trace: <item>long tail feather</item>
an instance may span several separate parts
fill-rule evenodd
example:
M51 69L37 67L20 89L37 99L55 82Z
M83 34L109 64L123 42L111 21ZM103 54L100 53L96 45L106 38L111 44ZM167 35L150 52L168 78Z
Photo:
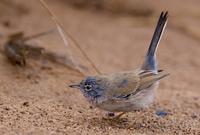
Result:
M141 69L144 70L151 70L157 72L157 68L156 55L156 51L161 38L164 30L167 23L168 16L168 12L162 12L159 19L152 39L148 50L147 53L146 57Z

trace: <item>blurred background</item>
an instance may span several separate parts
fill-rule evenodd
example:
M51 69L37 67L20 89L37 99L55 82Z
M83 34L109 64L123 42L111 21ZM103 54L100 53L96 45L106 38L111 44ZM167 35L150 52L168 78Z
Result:
M200 92L199 88L200 62L200 12L199 8L200 4L200 0L170 0L166 1L156 0L152 1L144 0L46 0L46 2L63 25L65 30L73 36L101 72L105 74L138 68L142 62L151 39L159 16L162 11L169 11L169 21L160 43L157 56L159 63L159 68L163 69L170 73L170 76L162 81L157 93L155 104L145 111L127 114L124 119L117 122L109 122L101 119L102 111L91 107L85 100L79 91L72 90L67 87L68 84L79 81L83 78L79 76L73 70L53 63L47 63L44 68L44 64L30 61L27 66L22 68L11 64L7 60L3 51L3 46L7 40L7 36L13 33L21 31L26 35L30 35L56 28L50 17L38 0L0 0L0 42L1 46L0 61L0 134L131 134L135 133L152 134L200 134ZM85 67L83 72L87 75L92 75L96 74L92 67L75 46L71 39L67 38L69 43L68 47L64 46L63 42L58 33L53 33L46 36L32 40L28 43L35 45L41 46L49 50L68 57L72 55L75 61ZM156 116L155 111L160 109L168 114L164 117Z

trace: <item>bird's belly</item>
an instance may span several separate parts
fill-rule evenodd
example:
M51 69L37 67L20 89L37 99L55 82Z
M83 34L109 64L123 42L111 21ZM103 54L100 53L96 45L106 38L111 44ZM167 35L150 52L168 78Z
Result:
M102 103L96 104L96 106L104 110L112 112L128 112L137 110L148 107L154 100L154 90L157 88L158 84L158 83L153 84L150 88L142 90L136 94L135 95L131 95L128 99L121 99L123 98L117 99L113 98L113 99L104 100Z

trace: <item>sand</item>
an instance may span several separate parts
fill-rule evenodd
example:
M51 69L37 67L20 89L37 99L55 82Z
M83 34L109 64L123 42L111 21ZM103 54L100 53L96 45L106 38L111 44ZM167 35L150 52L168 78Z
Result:
M49 62L45 62L33 60L28 61L27 67L23 68L11 65L8 61L3 53L0 53L0 134L11 135L40 135L87 134L109 134L113 135L120 134L191 134L200 135L200 85L199 80L200 70L200 22L199 0L159 1L148 3L150 1L143 1L139 2L140 8L131 3L129 8L133 5L133 9L136 7L142 11L147 9L153 13L147 14L136 14L132 11L126 10L121 15L118 11L118 6L111 8L93 7L94 5L78 8L71 5L67 2L63 0L57 1L48 1L49 5L63 24L66 31L71 33L102 73L112 73L136 68L141 64L152 36L157 19L162 10L169 10L170 15L168 25L159 47L158 52L159 67L170 73L170 76L160 82L160 86L156 93L155 103L147 109L143 111L128 113L117 121L103 120L104 111L91 107L79 91L66 87L71 83L80 81L83 78L69 68ZM16 31L22 31L28 35L55 28L54 24L49 17L47 13L41 6L38 1L14 0L5 2L5 0L0 2L0 34L4 36L0 38L1 48L5 42L5 36ZM94 75L96 74L92 67L75 47L73 47L73 42L69 40L70 48L65 47L57 32L44 37L30 41L31 44L35 44L46 48L59 54L64 54L68 56L69 49L76 61L81 64L87 67L86 75ZM164 112L165 115L157 116L158 111ZM127 6L122 5L121 11ZM49 68L42 68L45 66Z

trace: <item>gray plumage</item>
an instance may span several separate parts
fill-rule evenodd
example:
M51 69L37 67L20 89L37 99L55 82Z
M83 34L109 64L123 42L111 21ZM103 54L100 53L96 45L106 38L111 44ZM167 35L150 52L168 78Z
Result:
M112 112L127 112L137 110L143 108L148 107L148 105L152 103L154 99L154 91L157 87L160 79L161 79L169 75L161 70L157 70L156 53L157 48L164 29L167 22L168 12L162 12L158 21L153 37L146 55L145 60L141 68L135 70L116 73L108 75L100 75L96 76L88 77L79 83L78 84L70 85L70 87L75 87L79 88L88 101L95 106L104 110Z

